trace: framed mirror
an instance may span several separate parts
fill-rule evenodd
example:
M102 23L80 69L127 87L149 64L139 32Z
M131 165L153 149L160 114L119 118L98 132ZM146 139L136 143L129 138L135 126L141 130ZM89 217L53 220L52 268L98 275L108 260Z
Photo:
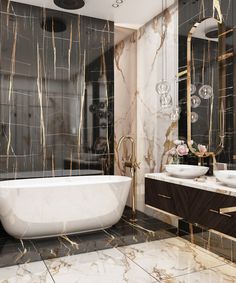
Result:
M219 23L216 18L210 17L195 23L188 34L187 43L187 139L188 145L192 153L199 157L217 156L223 150L225 137L225 122L226 72L226 61L232 54L226 52L226 37L229 32L223 22ZM202 151L192 145L202 145L206 150Z

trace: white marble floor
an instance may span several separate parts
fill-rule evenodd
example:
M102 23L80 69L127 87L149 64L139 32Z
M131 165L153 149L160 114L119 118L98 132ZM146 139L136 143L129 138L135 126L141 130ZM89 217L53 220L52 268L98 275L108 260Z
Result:
M109 249L49 260L4 268L0 268L0 283L68 283L119 283L123 282L138 283L152 283L157 282L172 283L217 283L236 282L236 264L233 264L218 256L190 243L183 239L176 237L162 240Z

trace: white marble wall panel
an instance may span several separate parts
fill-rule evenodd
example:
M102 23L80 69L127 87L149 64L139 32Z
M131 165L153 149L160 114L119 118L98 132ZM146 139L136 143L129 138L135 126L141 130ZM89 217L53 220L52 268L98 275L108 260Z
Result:
M156 84L162 80L167 80L171 86L171 94L173 102L178 101L178 91L176 81L176 77L178 70L178 1L173 0L171 5L135 33L120 43L116 46L115 59L116 63L115 78L115 145L121 135L131 135L136 139L137 143L136 149L137 155L137 160L141 163L137 176L137 206L139 210L145 211L144 198L144 174L162 171L167 161L167 157L166 152L172 147L173 141L177 136L177 123L170 120L171 108L163 112L160 106L160 99L155 90ZM125 173L118 169L116 163L116 174Z

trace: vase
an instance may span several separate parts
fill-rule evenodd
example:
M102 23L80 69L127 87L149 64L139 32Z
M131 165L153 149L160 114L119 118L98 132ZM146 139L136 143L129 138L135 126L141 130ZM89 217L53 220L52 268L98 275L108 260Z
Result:
M183 160L184 162L183 157L183 156L182 156L177 155L173 156L172 164L183 164Z

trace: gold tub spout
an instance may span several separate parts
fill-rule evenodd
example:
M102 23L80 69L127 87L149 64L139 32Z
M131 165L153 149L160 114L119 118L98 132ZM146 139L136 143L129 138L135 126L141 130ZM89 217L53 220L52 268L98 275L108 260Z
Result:
M127 140L131 142L131 154L129 158L129 159L124 162L124 167L126 168L130 168L130 171L132 179L132 192L131 190L132 196L132 217L130 220L133 222L137 221L136 216L136 173L137 168L139 168L139 164L136 159L135 150L135 143L134 139L130 136L123 136L119 139L117 147L117 151L119 151L121 144ZM118 156L118 163L119 161L119 154Z

